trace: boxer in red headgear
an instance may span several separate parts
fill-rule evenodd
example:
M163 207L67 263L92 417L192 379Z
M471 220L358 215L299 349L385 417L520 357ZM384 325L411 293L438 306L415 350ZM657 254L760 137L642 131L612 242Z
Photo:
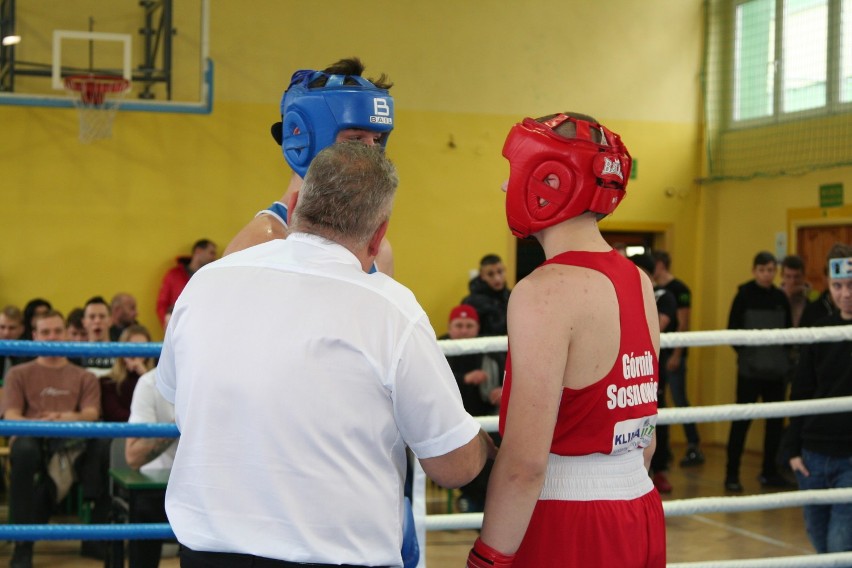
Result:
M516 124L507 138L502 154L511 162L506 200L507 218L512 232L519 237L533 236L542 244L547 260L514 288L508 307L509 354L500 413L500 432L504 438L489 483L482 531L469 556L468 568L515 568L616 566L620 568L665 566L665 527L661 500L647 473L654 447L657 403L659 328L652 283L635 265L606 244L596 222L615 209L624 197L632 159L618 136L587 115L563 113Z

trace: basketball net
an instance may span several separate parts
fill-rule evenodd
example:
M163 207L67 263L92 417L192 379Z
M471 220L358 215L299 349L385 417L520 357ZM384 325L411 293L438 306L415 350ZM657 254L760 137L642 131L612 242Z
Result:
M79 121L79 140L84 143L110 138L112 133L112 125L118 109L119 103L130 89L130 81L118 76L85 74L69 76L64 79L64 86L78 111Z

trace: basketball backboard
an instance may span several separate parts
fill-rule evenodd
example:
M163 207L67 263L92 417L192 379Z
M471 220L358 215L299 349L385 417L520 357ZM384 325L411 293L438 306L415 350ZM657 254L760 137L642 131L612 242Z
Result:
M209 60L209 0L70 0L0 0L0 105L71 107L72 102L64 90L63 81L67 76L88 73L123 77L131 81L130 91L119 105L119 110L210 113L212 102L212 65Z

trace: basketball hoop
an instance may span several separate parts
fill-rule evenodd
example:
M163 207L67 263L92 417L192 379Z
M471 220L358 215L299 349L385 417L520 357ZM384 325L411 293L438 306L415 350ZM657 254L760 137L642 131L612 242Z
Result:
M111 129L120 101L130 89L131 82L121 76L85 74L68 76L63 81L66 92L71 96L75 106L78 110L80 127L80 141L86 143L111 137Z

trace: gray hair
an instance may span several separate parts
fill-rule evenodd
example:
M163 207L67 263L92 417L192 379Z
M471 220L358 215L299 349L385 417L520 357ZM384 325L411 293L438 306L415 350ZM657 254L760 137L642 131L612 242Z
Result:
M299 194L298 202L292 214L291 230L312 233L339 242L351 242L359 246L365 245L382 223L389 219L398 179L395 168L379 146L369 146L357 141L343 141L322 149L312 161Z

